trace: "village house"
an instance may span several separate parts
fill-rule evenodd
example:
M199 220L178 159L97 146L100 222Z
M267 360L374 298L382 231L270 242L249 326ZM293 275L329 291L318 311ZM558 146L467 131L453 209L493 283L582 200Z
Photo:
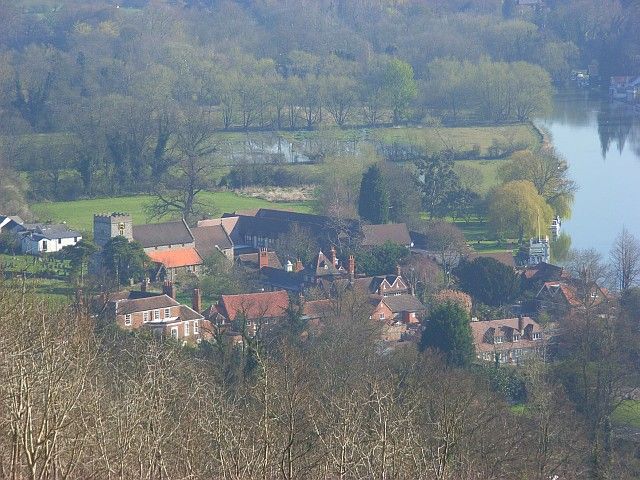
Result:
M59 252L65 247L74 245L82 239L82 234L76 230L71 230L64 224L53 224L49 225L41 224L23 224L19 230L17 230L20 237L21 250L23 254L36 255Z
M105 303L103 316L107 322L112 322L122 329L130 331L146 329L163 338L171 338L183 344L196 344L211 337L211 324L198 311L201 305L200 291L196 289L194 293L194 303L193 308L181 304L172 297L175 293L175 287L169 282L165 282L163 293L155 293L140 291L123 292L111 295Z
M252 336L261 334L275 325L277 321L283 318L289 305L289 297L287 291L281 290L280 291L252 293L231 295L222 295L218 303L205 313L216 327L224 327L237 332L245 331Z
M203 260L218 252L222 253L229 261L234 261L234 245L225 228L221 225L212 225L210 226L200 226L192 228L191 232L194 238L196 250Z
M18 216L8 216L0 215L0 233L16 233L24 229L24 221Z
M539 312L545 312L553 317L560 318L575 310L584 309L599 308L608 305L613 298L609 291L605 288L597 285L593 285L587 288L582 287L581 283L577 280L569 278L562 278L564 279L545 282L537 293L535 299L537 306Z
M486 321L471 321L471 329L477 358L482 361L495 362L518 365L534 357L544 358L545 346L542 327L530 317L521 317Z

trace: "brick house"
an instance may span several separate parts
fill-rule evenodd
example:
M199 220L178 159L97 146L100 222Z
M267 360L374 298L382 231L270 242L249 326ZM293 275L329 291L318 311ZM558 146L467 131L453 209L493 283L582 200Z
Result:
M106 321L113 322L124 330L131 331L143 329L150 329L154 334L164 338L172 338L184 344L195 344L211 337L211 324L202 315L192 308L181 304L165 293L141 292L124 292L111 296L106 303L103 315ZM196 308L200 292L194 292L194 301Z
M471 329L477 358L482 361L515 364L519 364L535 356L544 358L545 344L542 328L532 319L528 317L513 318L485 321L477 321L471 322Z
M192 247L185 247L183 248L176 248L161 250L152 250L146 254L155 265L155 268L152 277L158 279L165 279L175 281L178 274L183 273L199 274L204 261L196 249Z
M553 316L561 317L574 310L580 309L606 307L613 299L611 293L605 288L597 285L593 285L587 288L583 288L580 282L571 278L566 278L561 280L544 282L542 286L536 295L535 300L537 304L538 311L546 312Z
M230 295L222 295L217 305L209 312L217 326L225 325L235 330L240 331L244 329L251 335L259 334L261 330L270 328L279 320L283 318L289 306L289 297L287 292L283 290L277 291Z

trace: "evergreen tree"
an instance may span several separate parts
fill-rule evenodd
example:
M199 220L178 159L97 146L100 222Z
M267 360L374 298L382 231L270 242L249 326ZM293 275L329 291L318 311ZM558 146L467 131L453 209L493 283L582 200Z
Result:
M141 280L145 275L148 258L142 246L137 241L129 242L124 236L118 236L113 238L104 246L102 255L105 267L110 271L119 284L125 285L129 283L130 279Z
M462 260L454 272L458 279L460 289L470 294L476 301L492 307L507 305L515 300L521 292L521 280L511 267L507 266L492 258L486 257L479 257L470 262Z
M451 364L458 366L468 366L473 360L475 355L469 315L465 309L457 302L446 302L436 307L430 315L423 332L420 346L422 350L433 348L438 350L445 354L447 361Z
M389 210L390 202L384 179L378 165L371 165L367 171L363 174L360 191L358 207L358 212L361 218L373 224L381 224L388 223L389 219Z

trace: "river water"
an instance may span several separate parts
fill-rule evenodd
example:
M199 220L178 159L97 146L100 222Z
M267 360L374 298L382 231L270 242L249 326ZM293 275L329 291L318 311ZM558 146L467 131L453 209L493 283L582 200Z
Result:
M640 116L634 114L627 106L614 104L589 96L588 91L559 95L555 100L553 114L538 123L550 132L557 151L567 159L571 176L578 185L571 217L563 222L563 231L570 235L572 249L594 248L606 257L616 236L624 226L640 240Z

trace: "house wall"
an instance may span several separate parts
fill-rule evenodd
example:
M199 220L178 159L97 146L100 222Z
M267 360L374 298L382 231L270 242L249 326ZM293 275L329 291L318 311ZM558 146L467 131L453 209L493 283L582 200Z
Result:
M126 325L126 316L120 314L116 315L116 324L121 328L128 330L138 329L148 323L151 323L153 319L153 314L154 310L140 310L142 311L131 313L131 325ZM159 319L162 320L170 318L177 318L180 314L180 306L173 306L171 307L167 307L169 310L169 315L165 317L165 308L159 309ZM148 322L144 322L144 311L149 313Z
M387 305L382 302L380 302L373 311L371 315L371 319L376 320L382 321L389 322L393 320L393 313L391 309Z
M35 255L41 253L52 253L57 252L68 246L73 246L83 238L79 236L77 237L58 239L43 239L36 241L28 237L23 237L21 241L21 247L22 253ZM44 247L46 241L46 251Z

